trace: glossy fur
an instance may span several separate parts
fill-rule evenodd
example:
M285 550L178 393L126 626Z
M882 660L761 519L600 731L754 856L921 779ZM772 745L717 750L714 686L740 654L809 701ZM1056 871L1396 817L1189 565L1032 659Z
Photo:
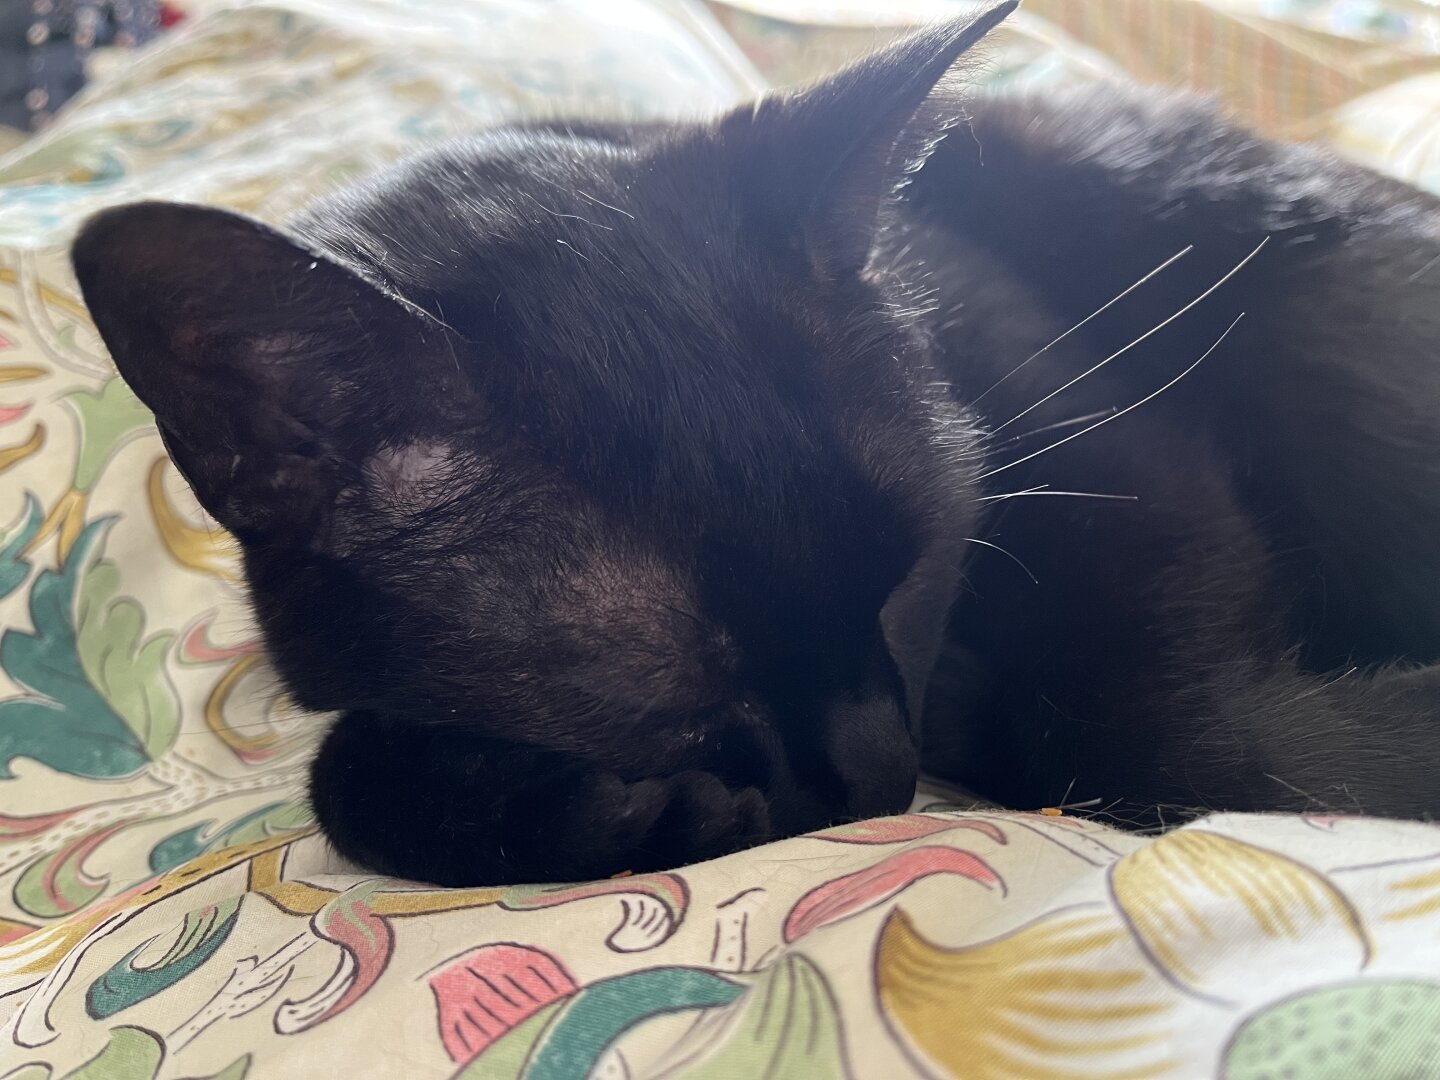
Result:
M297 701L338 714L311 771L315 811L339 851L377 870L450 884L577 878L666 867L843 819L902 810L921 765L1019 807L1098 798L1123 820L1160 823L1181 808L1332 808L1429 817L1440 803L1440 580L1439 217L1434 199L1316 152L1259 141L1195 102L1103 92L1060 100L961 100L944 73L1009 7L971 23L928 30L800 95L772 97L707 125L544 127L494 132L426 153L312 209L283 234L216 209L145 203L99 214L75 242L75 268L99 329L204 506L241 541L254 602L275 663Z

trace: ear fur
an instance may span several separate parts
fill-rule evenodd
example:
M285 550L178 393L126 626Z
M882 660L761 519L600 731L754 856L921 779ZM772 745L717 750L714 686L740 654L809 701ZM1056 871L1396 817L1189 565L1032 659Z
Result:
M72 261L85 301L122 376L153 413L173 459L211 515L243 539L313 536L347 476L387 431L402 437L424 419L406 415L407 399L396 387L428 376L436 400L453 400L460 373L433 360L443 331L348 268L257 221L215 208L149 201L105 211L88 220L72 247Z
M917 114L959 59L1018 6L1018 0L1005 0L975 17L939 24L904 38L815 85L796 92L769 95L727 116L720 123L719 138L758 226L772 232L790 232L821 273L835 275L859 272L868 258L882 204L943 137L956 118L939 113L917 118Z

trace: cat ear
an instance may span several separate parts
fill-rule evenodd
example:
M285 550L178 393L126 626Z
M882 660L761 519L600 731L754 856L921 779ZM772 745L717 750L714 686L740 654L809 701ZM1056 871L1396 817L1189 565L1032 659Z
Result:
M943 136L955 116L916 117L917 112L961 56L1017 8L1019 0L1005 0L974 18L949 21L908 36L817 84L797 92L769 95L727 117L720 122L720 141L728 157L737 164L745 204L768 234L794 237L823 274L858 273L868 257L883 202Z
M441 334L420 316L340 264L251 219L213 208L153 202L107 210L88 220L72 247L72 261L86 304L122 376L155 416L168 451L206 509L239 538L300 539L323 532L325 514L376 439L376 429L393 428L398 436L417 423L414 385L429 375L428 395L453 398L454 367L427 363Z

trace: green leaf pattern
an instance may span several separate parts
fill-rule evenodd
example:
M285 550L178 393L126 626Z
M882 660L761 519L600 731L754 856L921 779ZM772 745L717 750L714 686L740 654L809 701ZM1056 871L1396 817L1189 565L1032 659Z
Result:
M81 575L114 519L102 519L86 526L61 569L41 571L31 588L29 609L33 628L29 633L11 627L0 636L0 668L27 693L0 702L0 781L13 775L10 765L16 757L31 757L61 772L96 779L112 779L137 774L151 761L144 742L99 691L82 665L77 635L75 598Z
M144 637L144 614L138 602L126 597L115 598L121 584L118 566L111 560L99 559L85 572L79 591L76 648L83 671L97 691L126 724L151 762L169 752L177 733L180 717L179 700L164 666L175 634L167 631Z

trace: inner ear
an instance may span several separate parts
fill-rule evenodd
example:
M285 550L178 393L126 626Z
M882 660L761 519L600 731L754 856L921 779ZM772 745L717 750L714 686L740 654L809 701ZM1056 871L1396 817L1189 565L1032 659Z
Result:
M942 137L955 118L955 109L927 110L924 118L916 115L961 57L1017 8L1019 0L1006 0L971 18L948 21L908 36L815 85L797 92L770 95L727 116L719 125L720 144L733 162L745 205L767 233L793 237L823 274L858 273L868 259L883 202Z
M442 363L444 331L346 266L259 222L215 208L164 203L141 203L103 212L86 223L71 252L83 296L120 373L154 414L170 454L208 512L240 538L321 536L324 516L341 486L352 481L376 443L418 438L432 421L422 401L454 401L463 390L455 363Z

